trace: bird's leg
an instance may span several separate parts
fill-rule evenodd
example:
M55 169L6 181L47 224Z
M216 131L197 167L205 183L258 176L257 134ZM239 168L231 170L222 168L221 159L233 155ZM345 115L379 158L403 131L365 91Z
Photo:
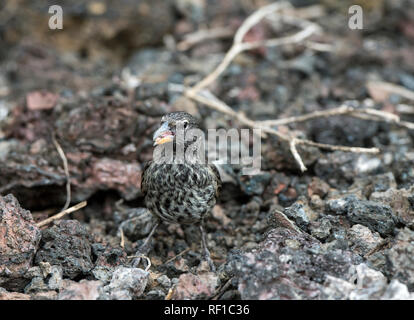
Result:
M146 256L149 253L150 249L149 243L150 243L152 237L156 230L159 225L159 221L157 221L154 225L146 239L145 239L143 243L138 249L135 255L136 256L132 262L132 267L138 267L139 264L142 257L142 256Z
M204 222L201 222L200 226L198 227L200 228L202 241L203 253L204 258L207 262L209 266L211 271L215 272L215 270L216 270L209 251L207 246L206 237L206 233L203 226Z

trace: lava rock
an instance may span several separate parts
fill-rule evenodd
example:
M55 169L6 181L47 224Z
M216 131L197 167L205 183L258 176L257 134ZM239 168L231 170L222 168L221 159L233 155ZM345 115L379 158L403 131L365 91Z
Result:
M293 205L287 208L285 208L284 212L288 218L292 219L298 225L301 230L307 231L309 226L310 222L316 220L318 216L318 214L311 209L308 205L306 200L302 199L297 201L293 204Z
M127 268L120 265L114 272L110 284L104 287L104 292L108 295L109 299L118 300L130 300L139 298L143 293L147 285L149 277L149 272L143 270L139 268Z
M366 226L372 230L378 232L383 236L391 235L393 232L396 225L395 218L391 209L388 205L372 201L360 200L353 195L342 198L328 201L327 204L327 210L336 214L345 214L350 222L356 224L360 224Z
M321 198L325 197L328 192L329 192L330 188L329 184L328 184L322 180L317 177L313 177L311 183L309 183L307 191L308 191L308 196L311 197L313 196L311 195L317 195Z
M136 241L145 237L149 234L155 223L156 222L154 216L148 209L144 208L132 208L124 211L121 215L126 217L120 224L125 236L132 241ZM120 213L115 213L115 217L116 216L120 217Z
M363 263L356 266L355 269L354 281L348 281L330 276L327 277L322 290L321 298L331 300L380 300L397 300L414 299L414 293L410 294L406 286L397 280L393 280L388 284L387 278L380 272L370 268L365 264Z
M381 202L391 207L397 218L398 222L399 222L411 228L414 228L414 186L409 189L399 189L391 188L383 192L375 192L371 194L370 200L375 201Z
M309 229L310 231L312 236L321 241L323 241L327 239L330 235L332 227L332 225L330 221L330 219L324 217L316 221L311 222L311 226L310 224Z
M247 195L261 195L264 191L271 178L271 177L270 173L266 172L263 173L251 176L243 176L245 175L238 176L238 182L240 183L240 187L243 192Z
M0 285L8 290L17 291L22 289L27 284L27 280L23 279L23 275L30 268L41 238L41 233L35 224L31 214L29 211L21 208L17 200L12 194L4 196L0 196Z
M383 240L377 232L372 232L369 228L359 224L355 224L351 228L347 230L347 238L349 245L350 249L354 252L362 256L367 254L379 245L380 245Z
M353 194L358 194L363 197L368 198L374 193L379 192L383 192L391 188L396 188L397 184L394 176L392 172L387 172L387 173L375 175L368 176L358 177L354 179L354 183L349 187ZM370 199L374 201L376 199Z
M114 268L103 266L96 266L91 272L95 279L102 281L104 284L108 284L112 278L114 270Z
M364 176L375 173L381 167L381 161L378 157L370 156L364 154L348 153L337 151L325 155L319 158L315 166L315 174L322 179L329 181L329 185L345 185L353 182L354 179L359 176Z
M92 253L91 245L89 239L89 235L85 227L75 220L61 220L56 222L51 228L42 231L42 239L40 248L36 255L35 260L36 264L40 264L42 262L48 262L52 265L62 266L63 275L72 279L80 275L88 273L92 269L93 265L91 257Z
M406 285L410 291L414 291L414 231L407 228L403 228L405 229L400 230L397 235L391 248L387 251L386 255L387 261L387 268L386 270L387 274L390 278L397 279Z
M368 139L372 139L377 134L379 127L378 123L372 121L368 127L365 121L363 120L346 117L333 117L331 118L327 118L317 119L309 123L311 136L314 136L316 142L338 145L344 145L361 146L365 144Z
M0 300L30 300L30 295L17 292L9 292L5 289L0 287Z
M324 251L318 242L306 234L298 234L284 228L278 228L270 231L267 235L265 240L259 244L259 248L250 252L232 256L231 260L226 263L238 281L238 286L242 299L316 299L320 297L322 284L325 280L327 275L349 279L352 265L362 260L349 251L337 250Z
M69 280L64 280L64 284L58 295L57 300L96 300L101 296L102 283L101 281L97 281L81 280L80 282L76 282Z
M204 299L211 298L215 294L219 284L218 277L215 273L208 272L197 275L191 273L187 273L180 275L178 282L173 290L172 299L177 300L185 300Z
M122 265L126 264L127 260L127 255L125 251L120 247L114 248L109 245L105 246L99 243L95 243L91 245L92 249L92 253L96 258L95 267L104 267L113 268Z
M166 275L162 275L157 278L156 279L157 283L164 289L168 290L171 286L171 281Z

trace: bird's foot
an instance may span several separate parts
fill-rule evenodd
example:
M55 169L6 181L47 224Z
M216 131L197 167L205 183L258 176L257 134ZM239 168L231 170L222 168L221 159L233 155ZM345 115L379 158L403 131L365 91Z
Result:
M140 264L142 258L146 258L148 262L149 258L147 256L151 249L151 239L153 235L159 224L158 220L154 225L152 229L147 237L144 241L143 243L138 249L134 256L134 258L131 263L131 266L135 268ZM151 263L149 261L148 263L147 269L150 264Z
M216 272L216 270L213 260L211 258L210 252L207 250L206 249L203 255L204 260L208 263L209 267L211 272Z
M211 257L210 253L207 246L206 235L206 233L203 226L203 222L199 227L201 232L202 245L203 251L203 257L205 261L207 261L208 264L210 268L210 271L215 272L216 270L216 269L212 260Z
M140 246L134 256L134 258L131 263L131 267L135 268L139 268L138 267L141 262L141 259L144 258L148 259L148 257L147 256L151 249L149 245L147 244L142 244L144 245Z

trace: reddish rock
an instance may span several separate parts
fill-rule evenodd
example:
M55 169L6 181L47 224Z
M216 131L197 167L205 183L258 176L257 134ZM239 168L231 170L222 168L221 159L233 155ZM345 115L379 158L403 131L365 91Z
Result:
M97 300L100 295L100 289L103 284L101 281L93 281L83 280L78 283L70 280L65 280L63 286L58 296L58 300Z
M31 300L56 300L58 295L58 294L56 291L52 290L49 291L39 292L33 295L31 295Z
M51 109L55 106L58 99L58 95L45 91L36 91L29 93L26 98L28 110L46 110Z
M309 197L312 197L312 195L317 195L321 197L322 199L329 191L330 187L327 183L316 177L313 177L311 182L308 186L308 193Z
M41 232L36 226L30 211L21 208L17 200L12 194L5 196L0 196L0 286L13 291L18 291L27 284L27 280L21 279L25 272L31 267L33 258L38 247L41 236Z
M16 292L9 292L5 290L0 288L0 300L30 300L30 295L25 294Z
M216 292L218 285L218 279L217 274L210 272L196 275L189 273L182 274L179 278L179 281L173 291L172 298L174 300L183 300L206 299L212 297Z
M108 158L104 158L95 162L92 167L92 174L84 184L79 186L82 188L87 187L93 188L99 185L99 189L112 189L117 190L128 200L135 198L139 193L141 181L141 167L139 163L135 162L125 162Z

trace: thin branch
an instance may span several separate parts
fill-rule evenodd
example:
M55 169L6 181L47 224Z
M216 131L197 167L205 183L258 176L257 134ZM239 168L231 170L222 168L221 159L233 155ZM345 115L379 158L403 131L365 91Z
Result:
M302 172L306 171L307 169L302 160L296 148L297 140L296 138L292 138L294 139L290 140L290 150L293 156L299 165L300 168Z
M165 262L163 265L165 265L181 256L186 253L191 249L189 248L187 248L175 256Z
M121 237L120 244L121 248L123 248L124 250L125 246L125 240L124 233L122 227L122 225L119 229L120 233L120 239Z
M58 152L58 153L62 160L65 174L66 178L66 201L64 206L61 210L65 210L69 207L71 200L71 190L70 177L68 167L68 162L64 152L62 148L58 142L57 141L54 133L53 132L52 136L52 140Z
M221 297L219 296L222 296L225 291L231 286L231 282L233 279L234 278L230 278L218 291L217 289L217 292L213 298L210 300L219 300L217 299Z
M302 122L318 118L322 118L334 116L339 115L347 115L359 118L364 114L369 115L369 117L365 117L364 119L377 121L380 120L387 122L399 122L400 120L398 116L391 113L368 108L357 109L353 107L345 105L340 106L340 107L327 110L316 111L314 112L299 116L294 116L286 118L270 120L260 121L261 124L265 126L270 126L285 125L285 124Z
M207 87L215 81L226 69L237 55L241 52L258 48L264 46L271 47L288 44L301 42L302 41L320 29L316 24L297 18L289 17L287 20L293 21L304 26L303 30L289 36L262 41L250 42L243 42L243 39L250 29L265 17L275 12L284 8L290 8L291 4L284 2L277 2L261 8L256 11L246 19L236 32L232 46L216 69L213 71L197 84L188 90L188 94L191 95Z
M148 271L150 268L152 264L151 265L151 261L149 257L145 255L132 255L134 256L130 256L126 257L129 259L136 258L142 258L146 259L147 263L147 268L146 266L145 271Z
M379 88L384 91L390 93L396 94L401 96L409 100L413 100L414 102L414 92L404 87L387 82L377 81L371 81L366 84L368 89Z
M199 30L193 33L188 34L184 36L184 40L177 44L177 49L180 51L185 51L197 44L204 41L214 39L218 39L231 37L234 33L234 31L228 28L218 27L220 28L207 29Z
M36 224L37 227L39 228L48 224L54 221L59 219L68 214L76 211L86 206L87 205L87 201L84 201L76 205L66 209L53 216L46 219Z
M248 17L247 17L237 31L234 37L234 44L242 43L243 39L250 29L264 18L272 13L285 8L292 8L291 4L287 2L277 2L260 8L254 12Z
M320 26L312 22L293 16L282 16L274 12L284 9L295 10L289 3L283 2L277 2L261 8L256 11L246 19L236 32L232 46L226 54L220 64L209 74L194 86L183 91L184 95L215 110L221 112L234 118L246 126L257 129L261 129L261 136L266 138L266 134L274 135L289 144L291 152L301 170L305 172L306 168L297 150L297 145L306 145L328 150L337 150L356 153L379 153L379 148L366 148L324 144L304 139L300 139L283 133L272 128L271 126L275 125L306 121L311 119L335 115L346 114L356 117L370 120L391 122L404 125L408 128L409 123L401 123L398 116L389 113L371 109L356 109L346 106L342 106L333 110L317 111L311 114L283 119L264 121L255 121L248 118L242 113L235 111L225 103L216 97L210 92L206 88L214 82L226 69L237 55L243 51L250 50L264 46L268 47L303 42L313 34L321 30ZM289 36L254 42L242 42L245 36L253 26L266 17L274 23L281 21L294 24L303 30ZM322 50L330 51L332 48L325 46Z

